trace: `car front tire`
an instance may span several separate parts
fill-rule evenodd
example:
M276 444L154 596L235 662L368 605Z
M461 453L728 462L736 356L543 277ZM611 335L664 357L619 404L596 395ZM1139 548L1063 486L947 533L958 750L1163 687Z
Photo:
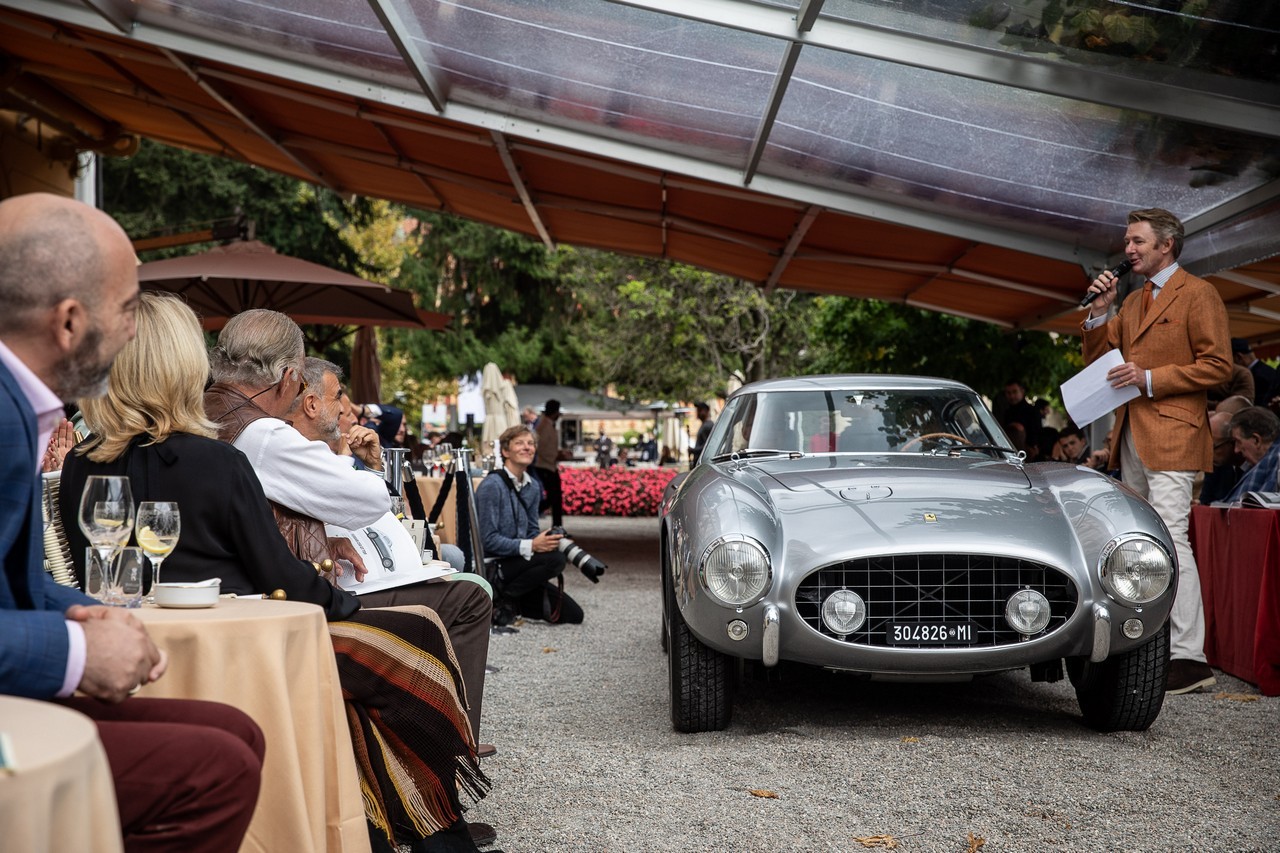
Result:
M672 723L675 730L686 733L722 730L728 726L731 716L731 658L705 645L691 632L677 607L668 581L663 582L667 592L668 658Z
M1111 657L1098 664L1083 658L1068 659L1068 673L1075 688L1085 724L1101 732L1146 730L1159 715L1164 700L1170 655L1170 628L1167 622L1159 632L1144 644L1128 652Z

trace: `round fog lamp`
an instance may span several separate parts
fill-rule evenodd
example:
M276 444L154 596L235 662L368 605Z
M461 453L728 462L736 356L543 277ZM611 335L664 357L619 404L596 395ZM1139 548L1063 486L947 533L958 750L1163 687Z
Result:
M1122 626L1122 631L1125 637L1132 639L1137 639L1142 636L1144 629L1142 621L1136 618L1132 618L1125 621Z
M851 590L841 589L834 592L824 601L821 611L822 623L836 635L847 635L858 629L866 620L866 605L861 596Z
M727 628L727 632L730 639L737 641L743 640L748 635L748 627L745 621L736 619L728 623Z
M1050 617L1050 605L1044 595L1035 590L1025 589L1015 593L1008 599L1005 609L1005 618L1009 625L1020 634L1029 635L1040 633L1048 625Z

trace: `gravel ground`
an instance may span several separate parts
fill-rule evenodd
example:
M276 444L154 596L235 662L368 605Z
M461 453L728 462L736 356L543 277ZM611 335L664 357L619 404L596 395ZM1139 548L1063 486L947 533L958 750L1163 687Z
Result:
M610 565L600 584L593 586L571 567L565 586L587 611L581 627L522 622L519 634L492 638L489 662L501 669L487 680L482 740L497 744L500 754L483 762L494 790L466 816L498 828L497 847L511 853L538 851L864 851L858 837L892 836L900 851L1011 853L1054 851L1280 851L1280 699L1261 697L1256 688L1219 672L1215 692L1167 697L1162 714L1148 732L1100 735L1082 727L1070 683L1033 684L1024 671L950 685L878 684L822 671L788 671L776 682L745 682L736 696L733 724L725 732L681 735L670 729L666 661L659 644L660 610L656 520L572 518L565 525L581 546ZM755 797L752 790L773 792L777 798Z

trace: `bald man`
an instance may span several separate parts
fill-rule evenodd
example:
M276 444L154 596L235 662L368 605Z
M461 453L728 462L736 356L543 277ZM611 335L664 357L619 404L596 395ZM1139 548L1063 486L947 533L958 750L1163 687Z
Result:
M134 336L139 291L134 253L128 237L109 216L81 203L53 195L33 194L0 201L0 383L0 548L4 563L0 583L0 693L46 700L58 700L94 718L113 774L125 850L223 851L237 849L256 805L263 751L262 733L248 716L217 703L129 699L131 691L164 675L167 661L139 621L125 609L102 606L78 591L57 585L44 571L39 460L62 415L64 402L103 394L114 355Z

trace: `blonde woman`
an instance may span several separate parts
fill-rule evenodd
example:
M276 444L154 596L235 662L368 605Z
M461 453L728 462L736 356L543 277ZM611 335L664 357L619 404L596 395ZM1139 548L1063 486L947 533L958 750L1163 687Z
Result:
M475 850L461 817L460 787L479 799L490 785L480 771L465 707L465 690L450 643L437 616L426 608L360 609L359 599L322 579L312 566L291 554L249 462L239 450L216 439L216 428L205 416L202 400L209 367L198 320L189 307L172 297L143 292L138 313L136 338L120 352L111 370L107 395L80 403L92 435L67 457L64 468L61 511L74 554L84 555L86 544L77 526L75 501L88 475L127 474L136 500L178 501L183 515L183 532L175 551L164 563L165 580L190 581L220 576L224 592L248 594L285 590L289 599L318 604L335 627L334 642L357 755L375 850L406 843L415 851ZM403 641L397 651L374 638L389 631ZM383 672L411 678L391 688Z

